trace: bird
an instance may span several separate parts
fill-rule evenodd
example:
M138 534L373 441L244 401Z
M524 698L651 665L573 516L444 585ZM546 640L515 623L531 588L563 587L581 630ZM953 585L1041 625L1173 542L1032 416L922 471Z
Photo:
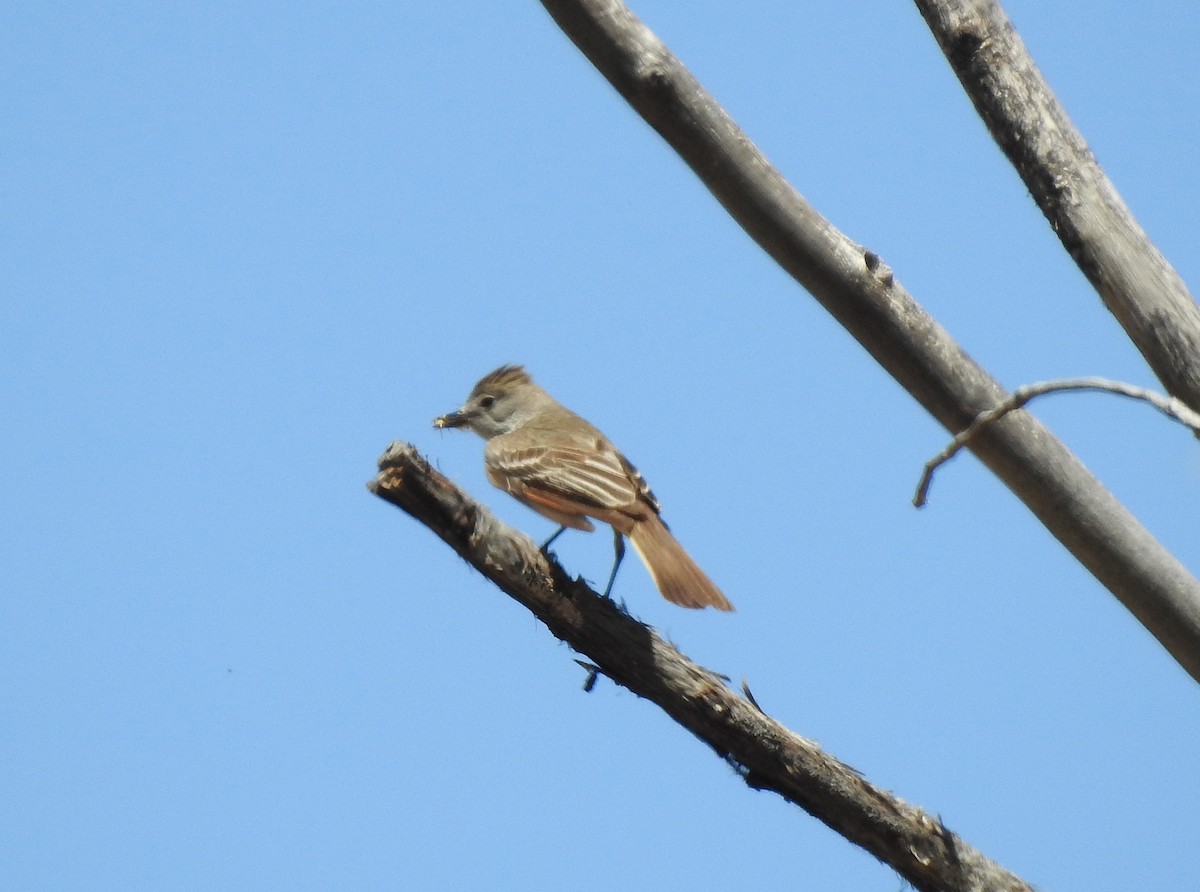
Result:
M608 598L625 552L624 539L628 537L665 600L689 608L713 607L726 612L735 608L687 553L662 520L660 504L639 471L598 428L554 399L519 365L504 365L479 379L461 408L434 419L435 428L467 428L486 439L484 462L489 481L535 511L561 526L541 547L544 552L566 528L592 532L594 519L609 525L613 529L615 559L604 594Z

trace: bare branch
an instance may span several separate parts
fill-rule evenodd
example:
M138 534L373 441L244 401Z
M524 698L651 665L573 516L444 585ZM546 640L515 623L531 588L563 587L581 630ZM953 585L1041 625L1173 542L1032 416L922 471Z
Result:
M979 414L969 426L954 437L949 445L926 464L913 499L914 506L919 508L925 506L933 476L937 469L960 451L979 432L1011 412L1021 408L1038 396L1065 391L1104 391L1144 401L1192 429L1195 433L1200 433L1200 414L1192 410L1181 401L1135 385L1097 377L1087 377L1033 383L1019 387L1000 404Z
M555 561L548 560L528 537L507 527L427 463L411 445L397 441L380 457L380 474L367 488L429 527L480 572L538 617L554 635L591 661L581 664L651 701L731 764L749 787L777 792L899 872L913 887L923 890L1031 890L1029 886L978 852L930 815L867 782L860 774L762 712L753 702L734 693L717 673L697 665L647 627L578 581L569 580Z
M1142 230L1032 60L1011 22L996 0L914 0L993 138L1015 167L1059 239L1148 362L1168 392L1200 411L1200 308L1177 273Z
M899 383L952 433L964 429L979 413L1001 402L1008 395L916 302L877 255L857 245L816 212L784 178L661 41L618 0L540 0L561 28L642 117L673 147L734 218L787 271L816 297ZM1200 582L1115 499L1047 428L1024 412L1008 416L973 439L969 447L1026 504L1053 535L1132 612L1194 678L1200 681Z

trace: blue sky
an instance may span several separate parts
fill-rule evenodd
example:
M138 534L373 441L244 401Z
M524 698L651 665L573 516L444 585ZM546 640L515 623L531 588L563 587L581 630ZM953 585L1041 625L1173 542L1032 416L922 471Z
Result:
M388 441L403 437L510 522L540 539L551 525L487 486L477 437L430 428L491 367L522 361L553 394L600 425L644 471L678 536L740 609L731 616L683 611L660 600L636 561L623 568L615 593L696 660L751 685L762 707L1040 887L1064 891L1199 886L1200 712L1196 685L971 456L945 467L922 512L908 503L923 463L947 435L731 222L692 176L564 38L537 3L14 3L0 11L0 463L0 886L16 890L740 889L744 886L895 890L896 876L795 808L745 788L721 762L647 703L602 681L589 696L570 652L418 525L363 489ZM1086 373L1156 384L994 148L913 7L902 3L701 5L646 0L635 6L809 200L849 235L881 255L922 303L1005 385ZM1200 14L1187 2L1045 4L1023 0L1006 6L1038 62L1141 222L1188 282L1200 281L1195 147L1200 141L1200 94L1194 72ZM1148 408L1112 396L1051 396L1034 409L1187 565L1200 568L1200 459L1193 438ZM610 537L568 534L557 549L566 568L603 583Z

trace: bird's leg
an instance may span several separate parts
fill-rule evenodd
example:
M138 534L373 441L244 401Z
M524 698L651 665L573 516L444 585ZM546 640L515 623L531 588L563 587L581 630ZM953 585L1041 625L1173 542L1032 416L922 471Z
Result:
M614 537L614 547L615 559L609 579L603 594L603 598L609 598L611 590L617 574L620 565L623 559L625 551L624 538L614 527L613 531Z
M565 525L560 525L557 531L553 534L541 545L539 550L544 554L545 554L550 546L567 528Z

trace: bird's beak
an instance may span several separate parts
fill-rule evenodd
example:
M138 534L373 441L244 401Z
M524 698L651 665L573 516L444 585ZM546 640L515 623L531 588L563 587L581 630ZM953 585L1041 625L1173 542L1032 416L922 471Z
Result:
M433 422L433 426L438 429L451 428L457 428L466 425L468 421L468 416L460 410L438 417Z

